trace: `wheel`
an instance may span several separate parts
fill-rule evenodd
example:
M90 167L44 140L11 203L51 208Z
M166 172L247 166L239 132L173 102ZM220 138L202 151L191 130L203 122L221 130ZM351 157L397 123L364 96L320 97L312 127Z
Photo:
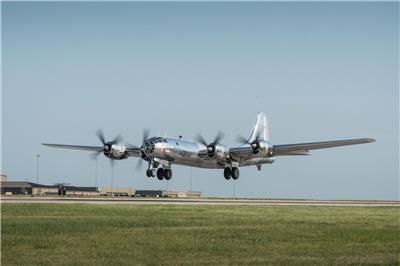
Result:
M151 177L152 176L151 169L147 169L146 172L147 177Z
M164 176L166 180L170 180L172 177L172 170L170 169L165 169L164 172Z
M159 180L163 180L164 178L164 169L163 168L159 168L157 171L157 177Z
M154 167L151 171L151 177L155 177L157 174L156 168L155 170Z
M224 169L224 176L226 180L229 180L230 179L232 174L231 169L227 167L227 168Z
M239 174L239 169L235 167L233 168L232 169L232 177L235 181L236 180L239 178L240 172Z

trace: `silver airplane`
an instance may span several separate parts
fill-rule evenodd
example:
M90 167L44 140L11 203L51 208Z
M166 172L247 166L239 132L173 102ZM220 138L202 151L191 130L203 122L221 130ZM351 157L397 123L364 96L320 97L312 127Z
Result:
M95 158L101 153L112 160L122 160L131 157L136 157L140 158L138 163L141 164L143 160L148 162L148 167L146 173L148 177L156 177L160 180L170 180L172 176L171 166L174 164L195 167L213 169L224 169L223 173L226 180L239 178L239 167L255 165L259 171L263 164L272 164L277 156L304 155L309 155L311 150L375 142L375 139L367 138L305 143L276 145L272 145L269 140L269 131L267 118L264 113L259 113L252 134L248 139L239 136L238 140L243 143L239 146L230 148L225 146L220 143L224 135L222 132L219 132L212 142L207 142L200 134L196 136L196 142L184 141L180 135L178 139L161 137L149 137L149 131L144 129L142 144L140 147L129 144L124 145L120 143L122 139L120 135L111 141L106 141L102 131L98 130L96 133L102 143L102 146L88 146L53 144L43 143L42 145L59 148L88 151L94 152L92 156Z

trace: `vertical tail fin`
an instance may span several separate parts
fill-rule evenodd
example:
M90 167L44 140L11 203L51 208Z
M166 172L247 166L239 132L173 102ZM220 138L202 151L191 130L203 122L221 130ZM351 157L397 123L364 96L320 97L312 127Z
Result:
M253 131L250 137L249 142L252 142L257 139L261 139L269 142L269 130L267 117L264 112L260 112L257 117L257 120Z

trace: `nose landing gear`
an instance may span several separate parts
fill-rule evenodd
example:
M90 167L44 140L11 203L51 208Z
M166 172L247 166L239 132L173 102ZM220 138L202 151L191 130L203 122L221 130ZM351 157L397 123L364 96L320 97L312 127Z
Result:
M156 175L156 169L152 168L154 169L147 169L146 172L147 177L155 177Z
M156 177L156 175L159 180L167 179L165 180L170 180L172 177L172 170L170 169L170 165L166 165L162 163L152 160L150 161L149 162L148 168L146 171L146 176L149 177Z
M165 180L170 180L172 177L172 170L170 169L165 168L161 168L155 169L157 168L146 169L146 176L149 177L156 177L156 175L159 180L167 179Z

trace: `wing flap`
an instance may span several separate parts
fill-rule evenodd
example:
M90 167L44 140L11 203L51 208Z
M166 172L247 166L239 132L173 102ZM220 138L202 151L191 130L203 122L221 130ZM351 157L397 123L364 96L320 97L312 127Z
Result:
M346 140L326 141L322 142L302 143L294 144L274 145L273 148L273 152L275 156L288 155L305 155L304 153L308 153L309 150L321 149L337 147L350 145L354 145L368 143L375 142L375 139L369 138L362 138L358 139L350 139ZM297 153L302 153L304 154L295 154Z
M282 154L279 155L283 156L287 155L287 156L291 155L306 156L310 155L310 152L307 150L301 150L297 151L290 151L286 153Z

